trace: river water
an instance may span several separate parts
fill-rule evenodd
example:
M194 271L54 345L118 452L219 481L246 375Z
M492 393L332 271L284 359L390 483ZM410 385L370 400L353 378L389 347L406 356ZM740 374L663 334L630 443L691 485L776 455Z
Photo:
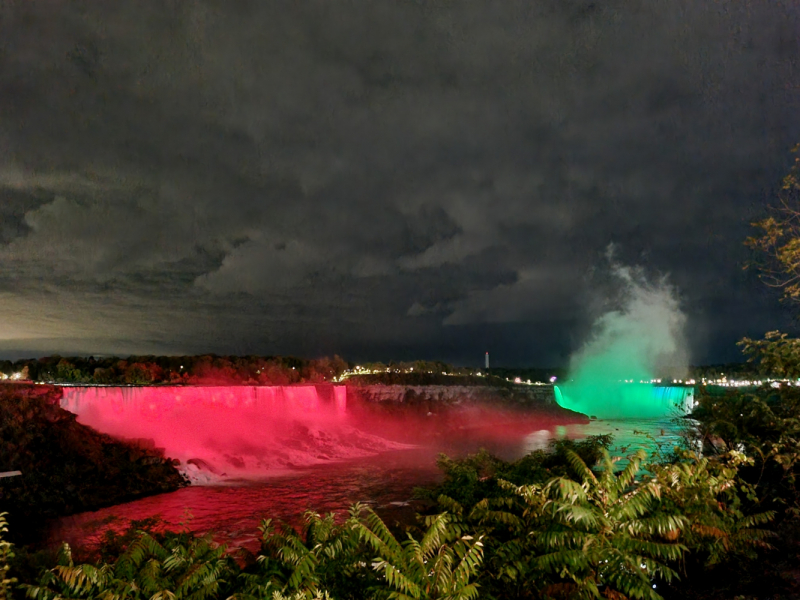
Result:
M614 454L625 456L641 446L652 452L667 452L680 443L684 424L678 419L665 418L649 420L596 420L585 424L551 425L546 429L531 428L522 434L518 432L507 439L442 441L401 450L393 450L369 457L310 466L262 479L230 480L212 486L192 486L176 491L63 518L54 523L49 537L52 544L68 541L72 545L88 549L95 548L107 530L123 530L133 521L155 516L161 518L164 527L174 530L186 529L199 534L211 533L217 541L254 552L259 549L258 526L263 518L272 518L298 524L305 510L344 513L356 501L368 503L389 519L408 520L413 514L413 504L409 505L415 487L432 485L441 480L435 462L438 453L444 451L451 455L463 455L483 447L506 459L518 458L531 451L546 448L549 440L556 438L581 439L591 435L610 434L614 436Z

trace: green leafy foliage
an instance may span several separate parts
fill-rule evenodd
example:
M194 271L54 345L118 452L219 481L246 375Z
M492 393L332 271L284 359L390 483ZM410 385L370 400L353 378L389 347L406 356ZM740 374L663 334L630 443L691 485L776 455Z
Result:
M399 542L379 517L367 508L365 521L354 521L353 526L359 537L377 556L372 560L372 567L383 576L375 588L378 597L401 600L466 600L478 597L478 585L471 580L478 573L483 557L482 536L468 535L446 512L423 519L426 527L419 540L407 533L407 539Z
M549 449L532 452L516 461L510 462L504 461L483 450L459 459L453 459L443 454L437 459L437 465L444 475L444 482L434 490L417 490L419 496L436 499L441 495L454 499L468 510L483 499L500 497L507 495L498 482L506 481L519 485L534 483L543 483L556 476L566 476L572 473L572 467L566 458L569 452L576 453L586 464L594 464L602 457L602 452L610 447L613 439L610 435L589 436L581 441L565 440L555 440L550 443Z
M322 516L311 511L306 512L301 533L285 523L277 526L269 519L261 523L262 549L254 571L241 573L239 598L267 598L277 590L294 598L314 598L331 590L336 590L336 599L363 598L367 588L374 583L374 577L363 568L363 550L352 530L352 525L357 519L357 508L353 508L346 522L338 523L333 513Z
M659 534L668 538L679 539L692 553L695 563L701 563L705 569L738 556L755 559L757 550L770 548L768 541L775 534L762 527L774 519L774 511L745 513L742 498L744 492L754 498L754 490L739 479L739 467L753 463L741 453L733 451L711 460L691 452L681 452L679 462L649 467L653 474L642 487L650 488L659 499L658 509L660 514L679 515L684 525Z
M9 361L0 361L0 373L10 376L21 374L23 379L52 383L114 384L137 385L162 384L205 384L214 383L230 385L274 384L279 385L306 382L316 383L330 381L341 374L349 365L338 356L307 360L293 357L219 356L211 354L194 356L131 356L126 358L110 357L62 357L57 355L35 359L20 360L13 363Z
M660 598L653 586L656 581L674 579L678 574L668 565L678 561L686 550L684 546L665 537L665 533L686 526L685 517L664 510L659 501L658 488L648 485L633 485L646 454L641 450L630 458L627 467L615 473L614 462L605 451L597 474L575 453L568 451L567 457L578 478L555 477L542 486L535 484L505 487L523 500L525 507L523 515L533 527L528 531L534 551L529 554L527 569L545 574L550 581L543 591L552 597L589 598L599 597Z
M153 516L138 520L131 520L127 527L121 530L110 528L105 531L96 553L96 558L103 562L114 562L120 556L144 533L149 535L160 541L164 539L166 532L166 526L160 517Z
M57 565L43 572L36 584L23 584L21 588L30 600L56 600L61 598L117 600L129 599L172 600L182 599L203 600L211 598L290 600L386 598L467 599L477 597L477 587L472 580L481 565L482 541L465 533L444 514L427 519L426 531L399 544L380 517L356 504L345 521L337 522L333 514L322 516L312 512L306 513L301 533L286 525L276 528L269 519L262 523L262 551L255 564L242 570L228 554L225 547L216 544L207 536L196 538L187 533L154 535L140 530L113 563L75 564L70 547L64 544ZM370 562L370 555L378 555Z
M5 517L7 513L0 513L0 600L5 600L10 597L10 588L16 583L16 579L8 576L8 572L10 568L9 561L14 558L13 546L7 541L3 539L4 535L8 531Z
M800 404L800 388L783 384L779 387L766 386L756 389L731 391L721 394L702 389L696 396L698 403L691 416L698 421L698 432L705 451L711 454L736 450L743 452L750 459L737 470L742 482L748 486L744 491L754 501L757 494L760 503L771 509L786 511L790 514L800 515Z
M677 571L691 557L691 564L704 569L740 557L753 558L758 550L768 549L771 532L762 528L773 517L771 512L747 513L742 506L742 483L737 477L739 468L749 463L742 454L732 453L709 459L684 451L674 454L672 463L646 464L641 450L622 463L608 455L609 439L588 440L582 450L594 460L590 463L569 447L554 445L548 459L549 471L541 471L543 457L535 455L509 465L485 453L455 461L442 461L448 474L441 489L455 490L457 498L441 495L438 504L452 515L462 528L483 536L486 556L477 580L485 598L593 597L599 593L609 597L660 598L655 588L676 580ZM492 495L474 503L476 480ZM499 478L502 472L533 482L520 484ZM489 465L493 473L475 477Z
M748 362L757 364L760 374L773 377L794 379L800 378L800 339L788 337L786 333L782 333L778 331L771 331L766 333L764 339L756 340L745 337L738 344L748 358Z
M710 387L698 389L696 395L697 405L691 416L696 423L699 444L707 456L739 452L743 456L733 480L735 491L727 491L729 498L723 503L730 512L743 514L744 519L764 519L759 514L775 514L769 543L777 548L772 553L758 552L758 541L734 553L725 552L729 564L716 567L720 589L725 589L724 579L739 581L737 588L777 594L783 589L796 588L796 580L786 575L800 568L800 478L800 388L783 381L752 388L724 389ZM740 344L760 371L768 376L794 378L800 374L800 342L779 332L770 332L761 340L744 339ZM703 567L688 561L686 568L690 577ZM727 540L721 536L716 546L724 552Z
M781 290L785 299L794 302L800 301L800 217L800 145L793 147L793 152L796 156L789 172L783 180L776 204L771 209L769 216L752 224L757 229L757 233L746 240L744 244L754 251L754 257L749 266L758 268L761 279L768 285Z
M26 596L32 600L55 600L59 598L119 600L127 599L136 600L205 600L229 593L229 586L237 570L235 562L227 555L226 548L213 543L209 537L195 538L186 534L168 534L162 542L143 531L139 536L113 564L74 564L70 547L64 544L58 565L44 573L37 584L23 584Z

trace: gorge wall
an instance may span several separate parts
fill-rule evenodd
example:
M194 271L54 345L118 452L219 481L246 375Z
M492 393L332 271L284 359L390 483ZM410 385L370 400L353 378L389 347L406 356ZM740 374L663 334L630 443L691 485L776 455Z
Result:
M433 385L416 386L398 385L365 385L348 387L348 414L355 423L379 423L384 436L400 441L421 444L436 443L446 452L460 452L464 449L483 447L497 451L533 431L553 430L554 426L590 421L585 415L563 408L556 403L553 386L532 386L518 385L505 387L481 385L457 386Z
M560 412L556 402L553 385L519 386L509 388L490 386L464 386L430 385L413 386L405 385L367 385L365 386L348 386L348 392L351 402L378 404L386 403L410 406L423 405L433 409L464 404L490 404L496 406L524 408Z

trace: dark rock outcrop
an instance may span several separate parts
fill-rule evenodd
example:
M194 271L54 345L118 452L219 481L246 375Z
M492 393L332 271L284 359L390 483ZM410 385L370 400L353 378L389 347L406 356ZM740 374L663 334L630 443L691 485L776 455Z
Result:
M185 481L170 460L148 443L125 443L76 422L76 416L58 406L62 389L46 385L0 384L0 472L21 470L21 476L0 479L0 512L8 511L12 532L18 537L30 537L46 519L94 509L139 497L174 490L185 485Z
M534 412L562 419L566 422L584 422L585 416L561 407L556 403L552 385L532 386L522 385L507 387L464 385L347 385L348 408L356 408L370 406L372 410L403 411L439 411L445 408L452 408L460 406L483 406L496 408Z

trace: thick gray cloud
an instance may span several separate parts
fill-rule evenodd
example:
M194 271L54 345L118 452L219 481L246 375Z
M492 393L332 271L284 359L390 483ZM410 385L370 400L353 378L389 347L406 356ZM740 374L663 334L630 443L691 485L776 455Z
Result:
M731 358L735 338L785 324L773 300L741 273L742 239L787 167L789 147L800 138L800 19L794 2L683 0L526 0L438 2L278 1L51 0L47 2L0 2L0 302L3 318L0 352L238 352L318 354L336 352L357 358L429 356L476 363L488 346L506 363L556 363L579 344L593 305L591 272L610 242L618 245L623 259L669 275L682 294L697 361Z

